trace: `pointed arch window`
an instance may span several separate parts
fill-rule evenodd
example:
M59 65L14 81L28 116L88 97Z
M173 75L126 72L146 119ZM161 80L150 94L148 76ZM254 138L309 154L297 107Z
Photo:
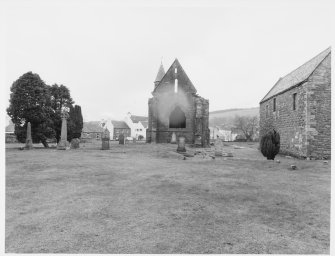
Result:
M171 113L169 117L169 128L186 128L186 118L185 114L178 105Z

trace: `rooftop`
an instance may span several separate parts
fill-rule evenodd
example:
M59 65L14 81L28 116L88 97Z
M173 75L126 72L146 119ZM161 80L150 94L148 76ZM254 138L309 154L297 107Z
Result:
M325 50L316 56L299 67L288 74L282 78L279 79L271 89L265 96L261 101L261 103L271 98L276 95L285 91L305 81L313 72L318 66L331 52L331 47L330 47Z

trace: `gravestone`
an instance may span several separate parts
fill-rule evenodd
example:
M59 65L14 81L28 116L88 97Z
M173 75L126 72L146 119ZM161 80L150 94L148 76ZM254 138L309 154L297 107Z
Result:
M32 123L28 122L27 127L27 131L26 142L25 149L29 149L28 150L33 148L32 138L31 133L31 124Z
M223 143L221 139L216 139L214 144L215 150L215 156L222 156L223 150Z
M100 149L105 150L109 150L110 148L110 133L108 129L106 128L103 133L102 136L102 148Z
M175 132L173 132L171 138L171 144L176 144L177 143L176 136Z
M194 143L196 147L202 147L202 140L201 135L195 135L195 142Z
M185 143L185 137L181 136L178 138L178 143L177 152L186 152Z
M125 138L123 134L120 134L119 137L119 144L120 144L124 145L125 143Z
M70 147L72 149L78 149L80 146L79 147L80 143L80 139L79 138L75 138L71 140Z
M57 149L62 150L70 149L69 148L69 142L67 140L67 119L68 115L67 112L63 111L62 116L62 121L61 134L61 138L57 146Z

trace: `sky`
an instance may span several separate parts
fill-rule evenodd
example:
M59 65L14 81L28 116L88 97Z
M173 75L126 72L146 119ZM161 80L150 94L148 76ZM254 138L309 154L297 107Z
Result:
M260 101L280 77L284 76L334 43L334 4L330 1L270 1L140 1L13 1L2 1L1 26L5 38L2 42L4 74L2 78L4 110L9 106L10 87L21 75L29 71L39 74L46 84L62 84L68 87L76 104L81 106L85 121L97 121L103 118L123 119L127 112L137 115L148 115L148 100L154 87L154 82L161 60L166 71L177 57L199 94L209 100L210 111L234 108L258 107Z

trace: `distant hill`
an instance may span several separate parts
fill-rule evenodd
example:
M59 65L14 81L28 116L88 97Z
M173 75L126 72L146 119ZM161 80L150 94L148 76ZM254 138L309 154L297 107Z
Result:
M231 109L221 110L209 112L209 126L213 126L222 125L224 124L228 126L232 126L233 124L233 119L237 116L259 116L259 107L254 107L256 108L251 108Z

